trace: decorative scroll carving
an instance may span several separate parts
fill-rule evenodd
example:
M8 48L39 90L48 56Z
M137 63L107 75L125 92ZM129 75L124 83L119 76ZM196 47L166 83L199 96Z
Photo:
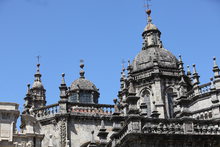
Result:
M67 133L67 119L66 118L62 118L61 121L60 129L61 141L61 147L66 147Z

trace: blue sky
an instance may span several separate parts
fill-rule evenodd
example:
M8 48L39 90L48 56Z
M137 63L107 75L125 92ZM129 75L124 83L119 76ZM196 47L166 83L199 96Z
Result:
M120 86L119 82L121 69L121 64L122 60L133 59L137 53L141 50L142 40L141 34L146 24L146 16L144 10L144 0L38 0L0 0L0 65L1 69L0 76L1 86L0 101L16 102L22 106L24 97L26 92L26 84L33 83L37 60L36 56L41 55L40 61L41 65L42 81L47 91L47 98L48 104L56 103L59 99L59 87L62 72L66 73L66 81L69 87L73 81L79 77L79 62L82 58L85 62L85 77L93 82L101 91L100 103L112 103L112 99L116 97ZM213 62L212 61L213 56L217 56L217 61L220 65L219 42L220 44L220 0L152 0L151 5L153 23L155 23L162 33L162 39L165 48L169 50L176 56L182 54L185 65L197 64L197 69L201 78L202 83L208 82L210 77L213 76L212 69Z

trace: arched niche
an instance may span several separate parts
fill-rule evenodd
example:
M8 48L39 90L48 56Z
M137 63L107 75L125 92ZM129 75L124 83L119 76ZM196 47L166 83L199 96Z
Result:
M141 102L140 100L140 105L147 105L147 116L150 117L151 113L151 94L149 90L147 89L145 89L141 91L140 96L141 100L140 98Z
M166 105L167 114L168 118L174 118L174 109L175 105L174 101L175 103L175 98L177 97L177 93L175 88L171 87L167 88L165 93Z

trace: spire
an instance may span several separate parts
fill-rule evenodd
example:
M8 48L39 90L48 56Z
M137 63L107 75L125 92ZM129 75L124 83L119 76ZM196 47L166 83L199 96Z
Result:
M151 47L157 47L161 48L163 47L162 42L160 39L161 32L159 30L152 22L151 14L151 10L150 9L146 10L146 12L148 17L147 20L148 22L146 27L145 28L143 34L142 32L142 36L144 40L144 41L143 45L142 50L144 50Z
M198 74L196 70L196 66L197 65L193 64L193 76L192 77L194 81L193 84L194 86L198 86L200 84L199 79L200 76Z
M24 97L25 103L23 106L24 106L24 110L23 110L22 114L29 113L29 109L31 108L32 104L32 97L31 93L30 84L27 84L27 91L25 99Z
M40 72L40 65L38 62L37 66L37 70L34 76L35 78L32 88L42 88L43 90L43 84L41 82L41 76L42 76Z
M191 66L187 65L187 75L190 79L191 78L191 74L190 67Z
M179 65L180 75L183 76L185 75L184 67L183 66L184 64L182 60L182 56L180 54L179 57Z
M61 83L59 88L60 90L60 97L63 101L64 100L66 99L67 101L67 93L66 92L68 88L67 87L65 81L65 73L62 73L62 78Z
M125 82L126 78L125 71L124 62L123 60L122 67L121 76L120 81L121 87L120 87L122 91L125 87Z
M42 76L40 72L40 65L38 60L37 69L37 70L34 76L35 78L33 85L31 89L32 93L33 91L32 97L33 95L33 100L34 108L38 108L42 107L46 105L46 98L45 94L46 90L45 90L43 85L41 81L41 76ZM38 59L39 61L39 56Z
M84 79L85 78L84 74L85 76L85 72L83 68L84 68L84 61L82 60L80 60L80 67L81 69L79 73L80 73L80 78Z

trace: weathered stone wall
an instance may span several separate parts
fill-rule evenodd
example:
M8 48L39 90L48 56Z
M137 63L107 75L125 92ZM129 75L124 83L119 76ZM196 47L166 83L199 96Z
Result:
M203 97L199 99L192 103L189 107L189 111L192 112L207 108L211 107L212 106L211 97L207 96L209 97Z
M99 118L98 120L85 118L83 119L74 119L73 117L69 123L70 142L71 146L74 147L79 147L86 144L87 143L91 141L91 136L92 138L91 132L94 131L94 137L95 141L98 141L99 139L97 135L99 130L101 126L101 121ZM103 121L105 122L105 126L107 130L107 132L109 132L108 136L108 140L112 133L112 123L109 121Z
M43 140L42 141L42 145L43 147L47 147L49 145L50 135L52 135L53 145L55 147L60 147L60 125L59 121L58 123L54 122L56 123L46 124L48 125L42 125L41 130L41 134L44 134L45 135Z

